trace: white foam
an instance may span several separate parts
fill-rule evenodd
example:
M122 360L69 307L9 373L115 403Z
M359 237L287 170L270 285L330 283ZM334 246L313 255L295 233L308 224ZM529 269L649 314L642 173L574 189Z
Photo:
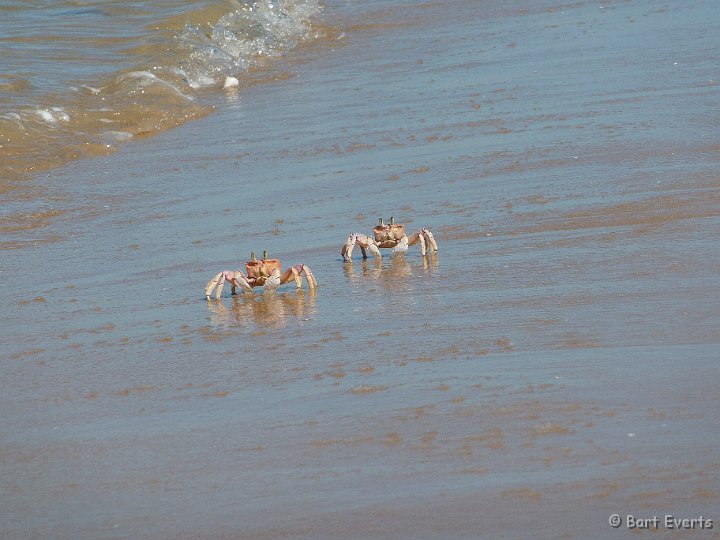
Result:
M181 67L174 68L174 72L182 77L192 89L221 85L224 89L234 86L232 74L247 71L251 66L263 62L265 58L281 55L301 42L313 38L310 20L322 11L317 0L257 0L252 3L225 15L218 20L208 35L203 29L187 24L177 38L191 51Z
M155 83L165 87L169 88L175 92L180 96L188 100L191 100L195 99L185 94L176 86L169 82L165 80L160 78L156 78Z
M22 117L18 114L14 112L10 112L8 113L0 116L0 117L8 120L14 123L22 130L26 129L22 121Z
M215 82L214 78L208 75L199 74L194 80L189 78L188 83L191 88L196 89L204 87L212 86Z
M80 88L85 89L93 93L93 94L97 94L100 93L101 90L98 88L87 85L81 85Z
M38 109L33 112L41 117L43 121L44 121L50 124L55 124L59 121L68 122L70 118L69 114L65 112L63 108L59 107L52 107L49 109Z
M129 72L124 75L124 77L134 78L149 79L155 79L158 77L152 73L148 71L132 71L134 72Z
M42 118L42 120L50 124L55 124L58 120L55 115L54 115L48 110L44 109L40 109L35 111L36 114Z
M185 99L192 101L195 99L194 98L183 93L180 88L160 77L148 71L133 71L125 74L120 77L120 80L134 79L140 88L146 88L152 85L162 86L170 89L178 95Z
M71 119L69 115L63 108L59 107L52 107L51 109L53 112L56 119L59 120L67 122Z
M120 131L110 131L109 133L115 140L120 141L126 141L132 138L133 134L128 132Z

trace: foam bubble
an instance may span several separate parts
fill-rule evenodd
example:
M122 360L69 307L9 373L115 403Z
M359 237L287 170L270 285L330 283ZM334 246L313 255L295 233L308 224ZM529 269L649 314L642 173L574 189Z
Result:
M70 116L63 109L59 107L53 107L49 109L38 109L34 112L43 119L42 120L53 125L59 121L67 122L70 120Z
M52 107L51 109L57 119L63 121L67 122L71 119L68 113L66 113L64 109L60 107Z

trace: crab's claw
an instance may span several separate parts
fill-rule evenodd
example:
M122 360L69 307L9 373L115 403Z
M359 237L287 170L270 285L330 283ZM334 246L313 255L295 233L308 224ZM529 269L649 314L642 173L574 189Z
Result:
M407 235L403 235L400 240L398 244L393 248L392 253L405 253L408 251L409 243ZM421 245L423 248L423 254L424 252L424 248L423 241L421 238Z
M282 283L281 276L281 272L278 268L272 269L272 271L270 276L266 278L263 288L268 291L273 291L279 287Z

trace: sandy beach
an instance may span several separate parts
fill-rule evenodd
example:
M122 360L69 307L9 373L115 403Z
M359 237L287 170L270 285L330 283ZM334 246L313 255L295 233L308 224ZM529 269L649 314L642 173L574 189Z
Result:
M2 538L412 539L701 538L720 538L720 391L718 386L720 338L720 177L717 5L711 2L612 1L601 3L435 1L412 3L376 0L357 6L331 0L323 13L332 37L297 47L275 63L269 81L205 96L216 112L171 131L129 143L112 155L75 161L26 181L33 203L12 200L13 224L2 229L0 372L0 529ZM265 250L285 265L309 264L320 287L231 295L227 285L220 300L205 301L204 286L217 271L242 268L251 253ZM416 245L405 255L343 261L339 250L350 232L369 234L378 219L393 217L410 231L430 227L440 250L422 257ZM658 516L659 526L632 527L633 520Z

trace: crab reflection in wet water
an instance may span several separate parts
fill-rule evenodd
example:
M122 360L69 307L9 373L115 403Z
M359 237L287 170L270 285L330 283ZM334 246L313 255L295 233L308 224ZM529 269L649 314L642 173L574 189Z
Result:
M419 264L409 261L404 257L392 257L388 265L386 258L379 258L372 260L363 260L359 268L351 264L344 265L344 273L351 283L365 287L371 282L375 282L384 287L394 290L403 290L407 287L411 287L413 279L423 274L433 274L439 266L439 261L437 253L428 253L426 257L422 257L422 272Z
M235 328L239 325L248 328L256 327L260 329L286 327L288 320L303 321L317 313L317 289L311 289L307 291L297 289L283 294L271 295L239 295L231 297L228 305L221 302L211 302L207 304L211 314L211 321L214 326Z

